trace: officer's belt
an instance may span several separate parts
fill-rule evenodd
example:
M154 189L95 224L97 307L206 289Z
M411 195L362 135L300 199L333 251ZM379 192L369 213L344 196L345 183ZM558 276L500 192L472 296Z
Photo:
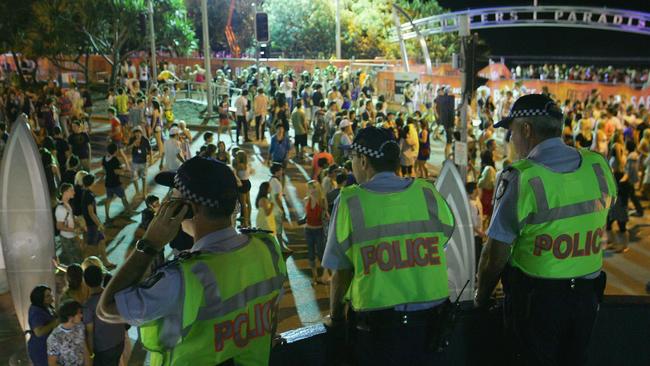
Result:
M517 281L525 282L524 286L531 289L548 292L566 292L570 291L575 292L590 292L595 290L599 286L599 282L604 275L603 271L598 277L592 279L580 278L558 279L547 279L531 277L516 267L511 267L510 269L512 274L518 278Z
M564 219L597 212L606 209L609 205L608 200L610 196L608 187L602 167L596 163L592 167L596 176L601 194L600 198L557 207L549 208L546 192L543 181L540 177L534 177L528 181L534 193L537 207L536 212L531 212L527 217L522 220L521 225L528 224L532 225Z
M380 328L407 327L410 326L421 326L430 324L434 316L439 314L441 306L429 309L416 311L396 311L392 309L357 312L355 314L357 329L370 330ZM369 329L364 329L365 326Z

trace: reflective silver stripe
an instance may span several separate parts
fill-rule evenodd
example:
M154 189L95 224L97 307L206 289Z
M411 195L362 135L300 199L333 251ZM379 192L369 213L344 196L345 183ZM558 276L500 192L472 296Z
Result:
M538 211L529 214L523 221L523 223L533 225L593 213L606 209L606 198L609 196L607 183L602 168L599 164L594 164L592 167L597 178L601 195L599 198L553 208L548 208L548 202L545 188L541 178L537 177L533 178L528 181L534 193Z
M269 251L275 272L275 276L271 278L258 282L247 287L240 292L235 294L229 298L222 301L214 276L208 265L204 262L200 262L193 266L192 271L197 277L203 286L204 290L205 306L199 309L196 320L207 320L219 317L244 307L249 300L266 295L281 288L287 276L280 271L279 264L280 256L275 247L275 243L270 238L260 238ZM183 331L185 336L190 330L191 326L187 326Z
M206 304L217 304L221 303L221 297L219 289L215 279L215 275L206 263L202 261L198 261L191 269L192 272L197 278L203 287L204 297ZM186 337L192 327L190 325L182 329L182 336ZM200 315L203 308L200 308L198 314ZM182 317L178 320L182 322Z
M213 319L225 315L238 309L244 308L247 302L252 299L269 294L272 292L281 288L285 280L285 275L276 275L275 277L262 281L256 283L247 287L247 288L218 304L210 304L200 309L197 318L198 321Z
M537 211L540 212L548 211L549 209L547 198L545 191L544 185L540 177L535 177L531 179L530 178L529 183L534 193L536 200Z
M206 299L206 303L211 302L215 303L221 301L221 297L220 292L215 279L215 275L207 264L207 263L201 261L192 266L191 270L197 278L203 287L204 297Z
M260 238L266 246L270 253L276 275L281 275L278 263L280 257L277 250L276 249L276 245L274 241L270 238L265 236L265 237Z
M594 163L592 167L596 175L600 190L603 196L603 198L605 198L610 195L609 194L609 190L605 176L604 172L600 164Z
M359 243L367 241L374 240L384 237L398 236L415 233L436 232L442 232L445 236L449 238L453 232L453 226L442 223L438 216L437 201L433 193L430 189L423 189L423 193L425 197L425 201L429 215L429 219L395 223L370 227L366 227L365 222L365 216L358 196L351 197L347 200L348 208L350 212L352 227L351 240L348 238L343 242L349 247L351 241Z

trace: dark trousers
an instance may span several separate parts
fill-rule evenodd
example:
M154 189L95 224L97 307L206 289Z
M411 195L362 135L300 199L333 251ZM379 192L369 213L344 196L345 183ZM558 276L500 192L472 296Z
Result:
M255 116L255 120L256 124L255 128L256 130L256 139L259 140L264 137L265 129L265 122L263 118L262 117L264 116Z
M124 342L119 344L119 345L104 351L95 352L95 356L93 364L95 366L118 366L124 347Z
M245 116L236 116L236 125L237 123L236 138L238 142L239 140L240 132L243 128L244 141L248 141L249 140L248 135L248 122Z
M531 366L542 365L567 365L576 366L585 364L587 360L587 351L606 281L604 271L598 278L591 280L579 279L573 280L543 280L530 278L517 269L509 267L503 277L505 295L504 316L513 348L513 365L527 365Z
M355 358L359 366L366 365L370 366L383 365L435 365L439 355L429 348L430 340L437 335L434 334L439 322L439 314L434 310L430 310L411 312L397 312L389 310L387 311L373 311L371 316L367 317L360 313L355 314L355 327L354 332Z

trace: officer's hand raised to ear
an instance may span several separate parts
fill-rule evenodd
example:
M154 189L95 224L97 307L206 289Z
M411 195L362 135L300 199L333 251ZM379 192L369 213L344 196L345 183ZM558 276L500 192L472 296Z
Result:
M181 200L170 200L163 203L159 210L158 214L153 219L143 237L151 246L158 250L162 250L165 245L175 238L186 215L190 207L188 203Z

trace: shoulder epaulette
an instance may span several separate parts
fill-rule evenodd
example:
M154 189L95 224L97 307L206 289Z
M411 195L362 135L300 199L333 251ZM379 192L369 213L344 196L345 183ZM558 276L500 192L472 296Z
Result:
M243 234L254 234L258 233L269 234L273 234L273 232L269 230L262 229L253 227L249 227L245 228L239 228L239 231Z
M163 269L172 265L175 265L182 262L203 254L203 252L199 251L192 251L186 250L180 252L172 259L163 263L157 267L156 267L154 271L159 271Z

